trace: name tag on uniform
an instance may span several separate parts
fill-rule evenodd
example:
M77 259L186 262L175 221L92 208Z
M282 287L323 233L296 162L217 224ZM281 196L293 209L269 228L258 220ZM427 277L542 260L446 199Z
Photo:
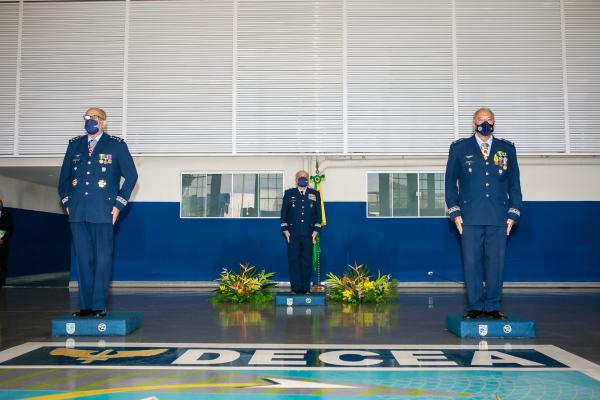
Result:
M314 201L316 201L316 195L311 193L311 194L308 195L309 200Z

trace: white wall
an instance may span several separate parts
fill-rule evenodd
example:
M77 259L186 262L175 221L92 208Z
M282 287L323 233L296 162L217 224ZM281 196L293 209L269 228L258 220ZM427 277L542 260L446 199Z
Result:
M180 202L181 171L216 172L246 172L275 171L284 173L284 184L286 188L294 185L294 175L300 169L305 169L314 174L315 156L213 156L179 157L140 156L134 158L140 176L131 201ZM526 201L600 201L600 156L521 156L519 159L523 194ZM321 171L327 176L323 188L325 201L366 201L367 171L394 171L405 172L428 171L444 172L447 158L438 156L369 156L318 157ZM0 194L5 200L7 206L54 212L61 212L56 188L39 185L0 176ZM62 159L58 158L0 158L0 166L20 167L51 166L59 167Z
M525 201L600 201L600 157L550 157L526 156L519 158L523 196ZM326 176L326 182L323 188L325 192L325 198L329 201L366 201L366 175L368 171L405 171L409 172L428 171L444 172L447 157L414 158L416 157L394 158L385 157L354 160L342 159L322 162L323 172Z
M176 202L180 200L180 171L205 171L209 172L230 171L284 171L284 184L287 188L293 185L295 172L303 168L314 174L315 157L287 156L266 156L260 157L137 157L136 162L140 179L132 200L137 201L159 201ZM549 157L531 156L524 156L519 159L521 170L521 181L524 199L530 201L600 201L600 156L581 157L553 156ZM445 171L446 157L345 157L329 158L319 157L320 170L327 176L323 188L326 201L366 201L366 175L368 171Z
M48 212L53 213L63 213L57 193L56 188L33 183L4 176L0 176L0 197L6 207Z

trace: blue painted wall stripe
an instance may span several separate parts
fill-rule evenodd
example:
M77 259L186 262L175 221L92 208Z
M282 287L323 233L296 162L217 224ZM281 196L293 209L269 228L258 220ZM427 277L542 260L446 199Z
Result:
M14 233L10 245L8 277L61 272L68 272L70 263L70 233L67 216L60 214L12 208L7 208L13 217Z
M277 273L276 280L287 280L286 246L277 219L179 219L179 203L134 202L130 204L117 229L114 280L159 281L209 281L214 279L223 267L234 268L242 261ZM377 219L365 217L365 203L361 202L326 202L328 224L322 235L322 271L342 272L347 264L357 262L368 264L374 272L379 269L384 273L390 273L401 281L428 281L427 271L433 271L455 280L462 280L459 238L449 220L445 218L425 218ZM520 224L509 239L505 279L509 281L523 281L600 282L600 252L598 228L600 224L600 202L524 202Z

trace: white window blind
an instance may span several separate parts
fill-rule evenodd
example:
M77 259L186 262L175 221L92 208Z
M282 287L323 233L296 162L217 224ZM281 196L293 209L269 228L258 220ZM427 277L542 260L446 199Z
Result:
M497 118L497 135L516 142L520 154L600 153L600 3L596 0L116 0L110 1L0 0L0 156L21 155L61 155L69 138L83 133L82 112L91 105L107 109L110 134L124 135L135 154L335 153L356 154L446 154L455 135L469 136L472 112L483 105L495 110Z
M514 141L520 153L555 153L566 152L563 93L560 5L558 0L461 0L456 2L456 14L458 75L459 123L461 134L469 134L471 129L472 113L481 106L491 107L496 113L497 129L495 133L499 136Z
M15 113L17 57L18 37L18 26L19 4L15 2L11 3L0 3L0 154L5 155L13 154Z
M237 152L343 152L342 125L342 2L338 0L239 0L237 14Z
M565 27L568 83L569 117L571 148L572 153L600 153L600 0L566 0L564 5L565 13Z
M133 152L146 154L153 153L230 153L232 149L232 50L233 2L215 0L205 1L132 1L130 7L128 66L128 104L127 141Z
M348 148L349 152L402 153L424 153L445 152L454 137L452 62L452 39L451 0L398 1L394 0L348 0Z
M20 92L20 109L19 154L62 154L66 148L69 138L84 133L82 115L89 106L98 106L104 108L108 116L108 133L120 135L122 120L124 17L124 1L104 1L84 2L24 2Z

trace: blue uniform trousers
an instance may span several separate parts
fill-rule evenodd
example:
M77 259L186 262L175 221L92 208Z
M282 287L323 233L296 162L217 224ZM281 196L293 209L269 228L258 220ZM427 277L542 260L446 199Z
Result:
M506 232L506 227L487 225L463 225L463 232L461 236L461 243L463 260L464 278L467 294L467 303L464 309L469 310L489 311L501 310L504 262L507 237ZM485 289L482 285L485 280Z
M296 235L291 234L288 246L288 262L290 283L292 291L309 291L312 272L312 263L313 247L312 236Z
M112 276L113 246L114 229L111 223L70 222L73 244L77 261L79 286L80 309L105 310L107 301L109 285Z

